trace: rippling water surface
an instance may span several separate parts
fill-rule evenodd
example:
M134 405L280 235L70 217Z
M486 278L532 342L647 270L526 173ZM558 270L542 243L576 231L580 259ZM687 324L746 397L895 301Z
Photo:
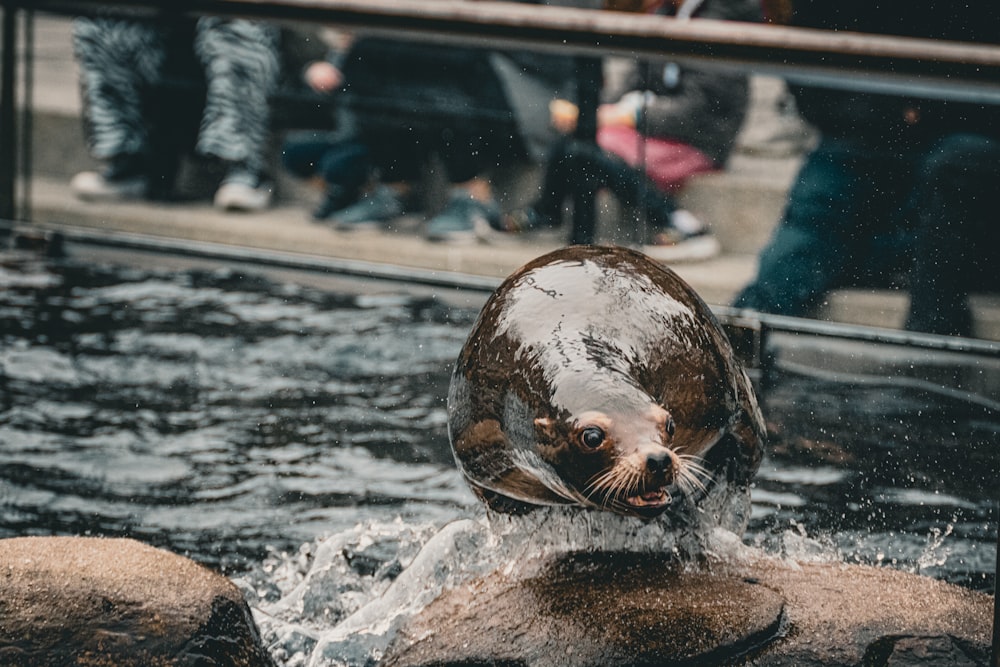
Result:
M82 534L133 537L170 549L231 574L274 567L276 554L292 553L322 537L381 523L434 527L474 513L477 505L455 470L447 440L444 402L451 365L477 313L414 297L336 294L224 270L167 272L8 260L0 277L0 536ZM773 440L753 491L754 507L747 543L799 556L819 551L852 561L886 564L939 577L982 590L992 590L996 527L988 489L996 488L998 417L989 408L907 387L865 386L780 374L761 397ZM393 559L376 551L360 560L373 572Z
M304 541L351 526L363 519L410 518L441 521L459 514L473 500L456 473L447 440L444 400L450 365L474 314L449 311L429 300L329 294L221 271L162 274L67 265L46 267L7 267L0 281L0 385L0 535L75 534L130 536L186 554L212 566L241 567L261 559L268 549L296 549Z

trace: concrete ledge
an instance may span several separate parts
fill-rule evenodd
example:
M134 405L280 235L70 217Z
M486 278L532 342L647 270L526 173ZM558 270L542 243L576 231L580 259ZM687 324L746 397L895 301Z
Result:
M386 262L405 266L502 278L529 260L563 245L564 238L550 234L530 240L515 240L503 245L444 245L427 242L419 235L419 220L404 218L385 231L342 232L311 221L304 207L282 205L264 212L244 215L218 212L201 202L170 204L126 203L104 204L81 202L70 194L64 182L37 178L32 189L33 218L50 223L79 226L112 233L125 232L167 238L208 242L375 262ZM729 303L736 289L752 277L754 258L746 255L725 255L709 261L673 267L711 303Z
M208 242L263 249L383 263L441 271L452 271L501 279L526 262L565 243L565 234L545 234L529 240L514 240L502 245L443 245L426 242L420 235L420 220L405 217L385 231L341 232L311 221L304 206L286 203L261 213L239 215L217 212L203 202L166 204L133 203L101 204L82 202L71 196L64 180L36 179L32 188L33 218L48 223L78 226L110 233L124 232L164 238ZM816 315L823 320L899 329L907 312L909 297L904 291L851 289L832 292ZM729 305L737 292L755 276L757 263L755 254L727 253L708 261L670 266L689 283L709 304ZM1000 295L985 294L971 297L976 336L1000 341Z

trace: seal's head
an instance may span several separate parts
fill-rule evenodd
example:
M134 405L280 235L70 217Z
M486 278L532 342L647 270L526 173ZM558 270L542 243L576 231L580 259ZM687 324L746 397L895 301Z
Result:
M704 490L708 472L698 463L698 458L678 452L671 446L677 425L666 409L650 400L645 409L633 414L614 414L598 410L590 410L563 421L547 418L536 419L536 425L542 458L556 470L560 471L563 482L581 504L626 514L653 517L665 511L673 501L673 494L678 490L690 496Z
M675 274L639 254L623 248L571 247L544 256L519 269L501 285L486 304L456 363L449 394L449 432L457 463L474 490L493 510L524 511L538 505L570 504L649 519L673 507L693 505L721 478L744 485L760 461L763 423L748 380L711 311Z

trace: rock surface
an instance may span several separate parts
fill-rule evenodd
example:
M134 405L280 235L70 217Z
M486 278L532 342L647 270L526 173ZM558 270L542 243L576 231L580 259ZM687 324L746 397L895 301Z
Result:
M600 554L570 557L542 570L538 575L517 582L497 573L445 594L408 625L385 661L386 665L488 664L545 666L582 665L721 665L776 637L783 626L783 596L742 577L706 572L681 572L675 564L639 554Z
M546 566L537 576L514 581L503 573L493 574L447 592L406 625L383 664L401 667L495 664L511 667L736 664L799 667L821 666L986 665L991 634L992 597L928 578L883 568L829 564L788 565L766 560L739 566L714 566L696 571L682 571L654 557L623 556L575 558Z
M789 626L788 636L765 649L750 665L795 667L863 665L874 667L930 665L987 665L992 632L993 597L927 577L891 569L833 563L806 564L796 567L771 564L748 567L762 584L786 597ZM948 650L958 662L952 662L920 657L922 646L934 650Z
M180 556L127 539L55 537L29 537L0 540L0 664L10 667L72 665L138 667L217 665L273 667L273 661L261 646L259 634L242 595L228 579Z

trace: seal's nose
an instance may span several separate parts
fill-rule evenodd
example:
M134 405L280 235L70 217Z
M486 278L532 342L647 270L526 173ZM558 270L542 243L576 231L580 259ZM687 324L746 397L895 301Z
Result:
M661 475L666 473L670 470L672 463L669 451L665 449L661 451L647 455L646 464L647 471L653 475Z

